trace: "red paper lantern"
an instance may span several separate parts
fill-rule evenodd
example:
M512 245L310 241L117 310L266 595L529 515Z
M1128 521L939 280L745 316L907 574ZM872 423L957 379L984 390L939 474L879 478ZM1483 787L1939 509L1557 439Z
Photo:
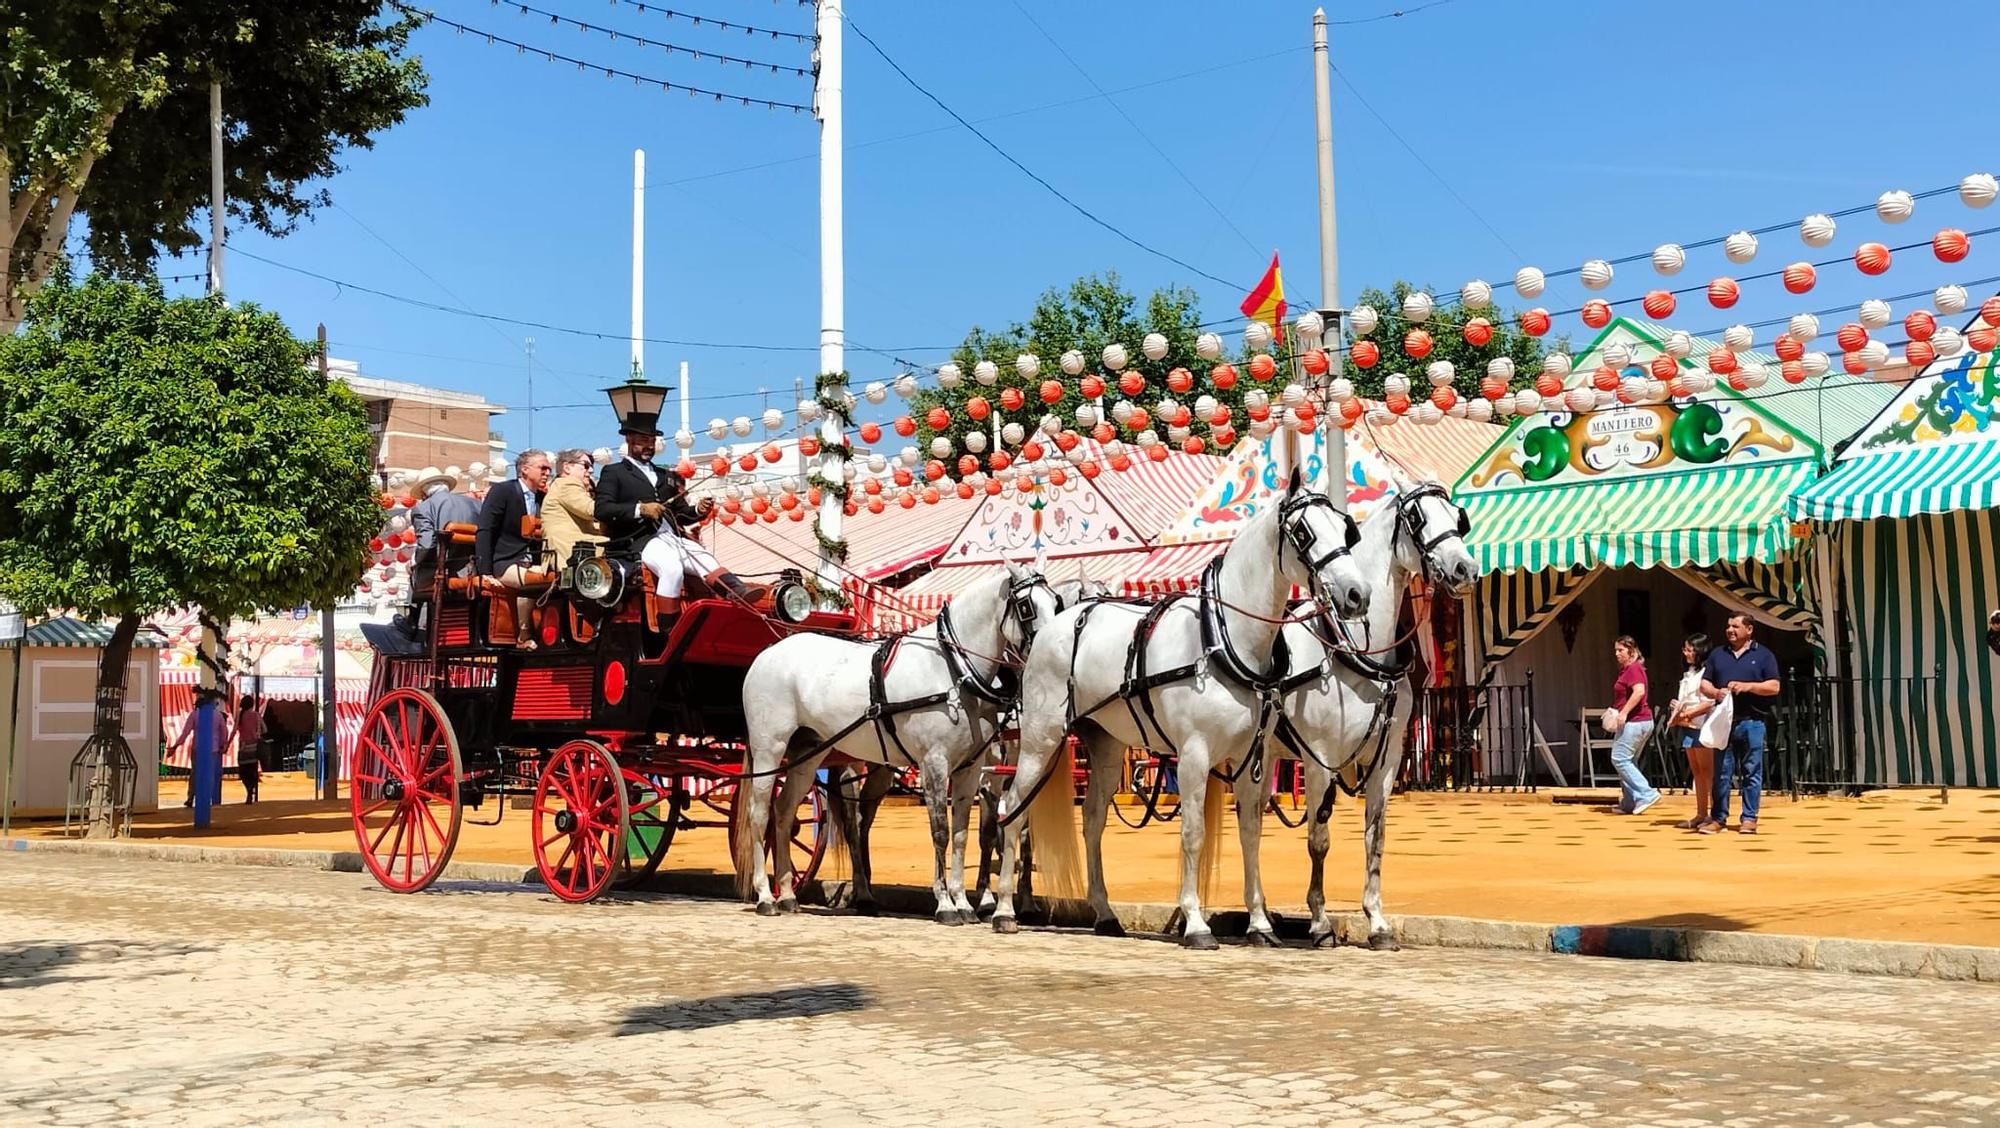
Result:
M977 422L986 419L991 411L991 403L982 396L973 396L965 402L965 409L969 417Z
M371 551L379 554L384 551L386 545L383 539L378 536L369 540Z
M1147 448L1146 457L1152 462L1164 462L1170 454L1169 448L1164 442Z
M1003 488L1003 484L996 479L988 479L984 485L984 492L989 496L996 496L1000 494Z
M1062 467L1057 467L1050 470L1048 476L1049 483L1053 486L1059 487L1065 484L1067 477L1066 471Z
M742 471L746 472L751 472L757 470L758 460L756 454L744 454L737 460L737 464Z
M378 496L378 503L381 508L386 509L393 508L397 503L396 499L390 495L385 493Z
M1039 461L1045 454L1045 449L1039 441L1029 439L1020 449L1020 457L1030 462Z
M697 468L691 459L684 456L676 463L675 473L684 480L691 480L697 472ZM803 452L806 444L806 440L801 440L800 447Z
M1931 363L1936 357L1935 345L1926 340L1909 340L1904 347L1904 358L1909 365L1919 369Z
M1739 392L1744 392L1750 390L1747 378L1742 372L1736 372L1727 377L1728 386Z
M1021 389L1009 387L1003 389L1000 393L1000 404L1003 409L1009 411L1018 411L1025 405L1025 396Z
M1178 394L1187 392L1193 387L1194 379L1190 371L1183 367L1174 367L1167 376L1167 384L1170 390Z
M1707 297L1713 308L1726 309L1735 305L1740 295L1739 287L1735 280L1727 277L1718 277L1709 284L1707 291Z
M913 484L914 477L911 471L904 467L898 466L892 472L893 479L896 485L906 487Z
M734 515L724 511L719 518L721 524L725 526L733 525L735 521Z
M1482 379L1480 386L1481 395L1490 401L1496 401L1508 393L1506 381L1493 376L1487 376Z
M1384 403L1387 409L1397 415L1403 415L1409 411L1411 404L1408 396L1401 393L1390 393L1385 398Z
M958 474L962 477L967 477L977 472L979 468L979 461L975 455L965 454L958 459L957 466Z
M1211 413L1207 421L1213 426L1221 427L1227 424L1233 419L1233 411L1225 404L1218 404L1215 411Z
M1303 368L1308 374L1317 376L1326 374L1330 369L1330 360L1325 350L1318 348L1307 349L1302 355L1301 360Z
M1860 353L1851 351L1843 354L1842 364L1844 371L1852 375L1864 375L1868 370L1868 364Z
M1064 395L1064 389L1060 382L1052 379L1042 381L1039 387L1039 395L1044 404L1054 404L1060 401Z
M1841 325L1836 333L1836 341L1842 350L1852 352L1861 348L1870 340L1868 330L1858 322L1851 322Z
M899 436L909 437L915 434L917 427L915 420L907 415L896 417L893 423L893 428Z
M1467 321L1462 329L1464 340L1469 344L1476 346L1483 346L1489 343L1493 336L1493 327L1491 322L1483 317L1474 317Z
M1421 359L1427 356L1433 351L1434 341L1429 333L1422 329L1411 329L1404 335L1403 346L1405 353L1414 358Z
M1296 419L1305 423L1311 423L1316 417L1316 408L1310 400L1302 402L1292 410Z
M1801 359L1804 353L1804 345L1796 339L1787 334L1780 334L1774 341L1774 351L1781 361L1789 361Z
M1739 371L1739 364L1736 354L1725 348L1715 348L1706 355L1706 365L1713 374L1725 376Z
M1980 319L1990 326L2000 326L2000 294L1985 300L1980 307Z
M1249 370L1252 379L1261 382L1267 382L1275 376L1276 372L1275 360L1268 354L1258 353L1250 359Z
M1677 307L1677 299L1670 291L1656 289L1647 293L1642 302L1642 307L1649 317L1658 320L1662 320L1672 315Z
M1612 314L1609 304L1601 299L1588 299L1581 308L1581 317L1585 324L1592 328L1602 328L1610 322Z
M726 475L729 471L729 460L718 455L713 458L710 464L711 475L719 477Z
M1785 289L1794 294L1803 294L1811 290L1816 283L1816 269L1809 263L1801 261L1786 266L1782 273L1782 281Z
M725 512L732 514L740 512L742 505L739 499L732 497L724 497L722 504Z
M942 461L937 459L926 460L924 467L924 473L927 480L934 481L942 479L945 475L946 469Z
M927 412L926 421L932 431L944 431L951 424L951 416L948 410L941 406L932 408Z
M926 486L922 492L921 496L924 503L928 505L932 505L937 504L941 496L940 490L934 486Z
M1118 387L1125 396L1136 396L1142 393L1147 385L1142 374L1135 370L1128 369L1118 376Z
M881 426L873 422L868 422L861 425L859 429L859 435L863 442L873 444L880 441L882 434Z
M1989 324L1974 327L1966 332L1965 339L1968 346L1976 353L1985 353L1993 351L1996 345L1996 328Z
M868 478L863 480L863 492L870 495L878 495L882 489L882 484L880 480L875 478Z
M821 491L818 486L812 486L808 488L806 496L807 500L807 504L815 508L819 507L823 500Z
M1545 372L1537 376L1534 385L1536 392L1544 398L1553 398L1563 394L1564 386L1561 379L1551 374Z
M993 450L989 455L987 460L990 468L994 471L1002 471L1006 469L1012 464L1013 458L1009 453L1003 450Z
M1366 369L1374 367L1380 360L1379 344L1371 340L1354 341L1349 350L1349 357L1359 368Z
M1093 374L1087 374L1080 379L1079 388L1081 395L1086 399L1097 399L1103 395L1105 386L1101 377Z
M1857 248L1854 255L1854 261L1857 269L1867 275L1880 275L1890 268L1892 256L1890 251L1884 244L1877 242L1866 242Z
M1595 389L1601 391L1612 391L1618 388L1620 381L1619 371L1606 365L1599 367L1592 372L1592 384Z
M1128 415L1126 426L1130 431L1137 432L1143 430L1150 424L1150 416L1143 408L1136 408Z
M766 443L761 451L762 459L768 463L777 463L781 457L781 451L776 443Z
M1225 363L1220 363L1212 367L1210 374L1211 381L1215 388L1223 391L1234 387L1238 381L1238 373L1234 367Z
M882 499L878 496L872 496L867 501L866 505L867 511L873 514L880 514L885 511L886 506Z
M1932 248L1935 255L1941 262L1956 263L1963 260L1969 252L1969 237L1963 230L1952 228L1940 230L1932 241Z
M797 495L793 493L785 493L780 496L780 505L784 510L789 511L798 509L801 503Z
M1111 467L1114 471L1122 473L1128 470L1131 465L1131 461L1128 455L1121 453L1113 457L1110 462Z
M1430 400L1440 411L1449 411L1457 402L1457 394L1451 386L1439 386L1434 388ZM1311 418L1306 415L1301 418Z
M1528 310L1520 315L1519 326L1522 332L1532 337L1540 337L1546 334L1551 326L1551 318L1546 309L1536 307Z
M1101 472L1101 466L1096 462L1085 462L1079 467L1079 471L1086 480L1094 480Z
M905 509L913 509L916 503L916 497L912 494L905 492L898 497L898 506Z
M1340 413L1344 423L1350 425L1361 418L1365 412L1365 408L1361 400L1357 398L1346 400L1341 404Z
M1792 384L1800 384L1807 378L1803 363L1798 360L1786 360L1781 363L1780 372L1781 378L1786 382Z
M956 484L954 493L961 499L970 499L974 494L974 488L969 484L961 481Z
M1192 411L1184 405L1176 405L1176 409L1164 418L1169 426L1189 426L1192 420Z
M1935 316L1926 310L1917 310L1906 316L1903 323L1906 334L1912 340L1929 341L1934 335L1937 327Z
M1236 438L1233 428L1225 427L1218 427L1212 433L1214 441L1219 448L1226 448L1233 446Z
M1655 378L1664 381L1673 379L1678 371L1678 364L1674 358L1664 354L1653 357L1649 365L1649 369Z
M799 441L800 452L807 457L816 456L820 450L820 440L815 436L807 435L801 437Z
M1200 436L1191 436L1182 443L1182 448L1185 453L1191 455L1197 455L1202 454L1206 444Z
M1069 430L1064 430L1057 433L1055 437L1055 443L1058 449L1066 453L1075 448L1081 441L1081 437L1076 432Z
M787 515L789 520L796 522L802 522L806 515L804 509L791 509Z
M1116 428L1112 423L1101 421L1093 425L1091 433L1093 440L1100 444L1108 443L1116 439Z
M844 504L843 511L846 516L851 517L857 515L860 511L860 505L856 502L851 501Z
M762 497L753 497L750 503L750 507L753 513L760 515L764 514L770 507L768 500Z

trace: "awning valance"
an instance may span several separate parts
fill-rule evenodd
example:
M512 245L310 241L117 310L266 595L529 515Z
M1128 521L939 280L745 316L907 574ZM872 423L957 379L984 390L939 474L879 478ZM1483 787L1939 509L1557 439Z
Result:
M1786 497L1814 474L1811 460L1790 459L1777 462L1739 464L1681 474L1657 474L1552 487L1545 486L1460 494L1473 528L1468 540L1483 573L1606 566L1679 567L1748 559L1777 560L1793 547L1786 515Z
M1828 476L1798 491L1790 500L1790 513L1797 519L1824 522L1890 517L1901 518L1966 509L1988 509L2000 504L2000 441L1940 443L1863 456L1842 463Z

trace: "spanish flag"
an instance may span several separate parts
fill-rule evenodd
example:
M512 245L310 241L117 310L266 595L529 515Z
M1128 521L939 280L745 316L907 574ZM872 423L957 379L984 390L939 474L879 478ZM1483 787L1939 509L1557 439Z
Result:
M1260 281L1240 306L1241 312L1250 319L1269 322L1275 336L1282 336L1286 307L1278 255L1275 250L1270 265Z

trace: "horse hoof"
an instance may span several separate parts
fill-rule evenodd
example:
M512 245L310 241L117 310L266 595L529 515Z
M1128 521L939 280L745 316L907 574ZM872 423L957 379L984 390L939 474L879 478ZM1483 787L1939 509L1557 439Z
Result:
M934 919L937 924L951 926L959 926L964 924L964 920L955 909L938 909L934 915Z
M981 922L975 909L968 908L958 910L959 923L966 925L975 925Z
M761 901L756 904L755 909L756 914L763 917L775 917L780 915L777 905L773 902L767 901Z
M1093 929L1094 933L1099 936L1123 938L1127 936L1126 930L1116 918L1106 918L1095 922Z
M786 915L795 914L799 911L798 901L791 896L778 901L776 906L778 914Z
M1400 951L1400 946L1391 932L1384 931L1370 934L1366 945L1370 950L1379 951Z
M1315 934L1310 937L1312 947L1318 949L1333 948L1339 946L1338 934L1332 931Z
M1245 939L1249 946L1271 948L1280 948L1282 944L1274 934L1268 931L1258 930L1251 930L1246 933Z
M995 932L1001 934L1014 934L1019 932L1019 926L1015 918L1011 916L996 915L992 919L992 927Z
M880 915L879 905L875 901L856 902L851 908L853 915L865 917L876 917Z
M1186 934L1182 937L1181 944L1184 948L1193 950L1208 951L1216 950L1219 946L1217 941L1211 930L1202 932Z
M974 911L974 921L987 921L992 918L996 910L996 906L992 904L983 904Z

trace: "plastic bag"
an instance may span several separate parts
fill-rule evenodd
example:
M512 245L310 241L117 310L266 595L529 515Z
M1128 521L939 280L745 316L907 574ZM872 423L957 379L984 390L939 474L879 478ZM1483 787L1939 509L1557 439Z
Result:
M1733 723L1733 694L1721 698L1703 719L1697 738L1701 746L1718 750L1727 747Z

